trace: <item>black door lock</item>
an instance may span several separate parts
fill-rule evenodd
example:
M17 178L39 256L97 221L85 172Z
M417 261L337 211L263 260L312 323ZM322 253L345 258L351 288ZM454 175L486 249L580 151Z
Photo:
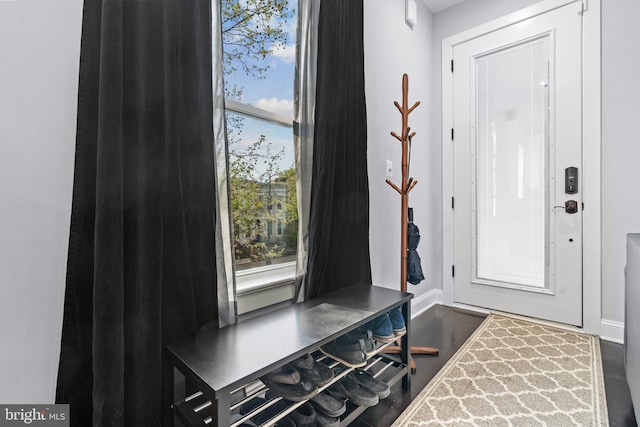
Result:
M573 214L577 213L578 211L578 202L574 200L569 200L565 202L565 209L566 213Z
M574 194L578 192L578 168L574 167L569 167L565 169L565 193L570 194Z

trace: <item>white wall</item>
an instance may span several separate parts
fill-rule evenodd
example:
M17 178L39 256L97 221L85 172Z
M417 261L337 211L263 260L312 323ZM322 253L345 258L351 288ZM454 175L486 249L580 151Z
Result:
M401 166L401 144L389 132L401 133L401 116L393 102L402 103L402 77L405 72L409 77L409 106L420 100L420 104L409 117L409 125L416 133L412 145L410 173L418 183L409 195L409 205L414 208L414 222L420 228L421 242L418 248L426 280L415 286L408 284L408 291L415 294L414 307L420 306L420 299L430 298L430 291L441 288L442 279L441 262L442 249L441 216L441 159L439 139L433 140L431 134L433 110L440 109L440 100L431 93L432 70L431 63L436 57L432 51L432 15L423 3L418 1L418 23L412 28L405 23L405 0L366 0L364 15L365 76L368 128L368 158L370 197L370 239L373 281L377 285L393 289L400 289L400 195L386 183L386 160L393 161L393 182L400 186Z
M16 1L0 1L0 191L0 334L2 341L0 353L0 403L53 403L60 343L74 159L77 86L82 0L21 0Z
M640 37L640 27L637 22L640 12L640 3L636 0L603 0L602 6L602 164L602 316L605 322L622 323L624 319L624 270L626 259L626 234L640 232L640 195L638 191L640 155L640 139L638 128L640 113L640 53L636 45Z

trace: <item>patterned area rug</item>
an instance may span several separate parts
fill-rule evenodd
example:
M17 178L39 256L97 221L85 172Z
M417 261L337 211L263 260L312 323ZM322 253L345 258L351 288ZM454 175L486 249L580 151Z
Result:
M599 342L598 338L505 316L491 314L394 423L392 427L427 426L608 426L608 421Z

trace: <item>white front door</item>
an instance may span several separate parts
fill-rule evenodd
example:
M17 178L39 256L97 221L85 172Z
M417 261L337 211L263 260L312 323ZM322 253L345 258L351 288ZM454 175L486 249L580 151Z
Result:
M454 279L454 302L492 309L575 325L582 326L582 170L581 15L575 2L453 46L453 103Z

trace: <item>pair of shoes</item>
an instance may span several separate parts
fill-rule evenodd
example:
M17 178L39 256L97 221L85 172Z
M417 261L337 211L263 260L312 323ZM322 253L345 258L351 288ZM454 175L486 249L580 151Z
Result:
M367 359L364 340L360 339L353 341L353 338L348 335L344 335L336 340L324 345L320 347L321 352L330 357L347 366L354 367L361 367L366 365Z
M330 383L334 377L333 371L325 364L316 362L310 353L291 362L290 365L299 371L301 378L305 380L313 383L320 387Z
M341 399L348 399L358 406L369 407L374 406L379 403L379 398L378 394L362 386L355 380L347 375L332 385L329 389L330 392L333 397Z
M286 401L282 400L266 408L259 411L253 415L251 415L253 412L259 409L272 399L267 396L267 398L255 397L245 403L240 407L239 412L242 415L251 414L250 420L245 420L242 425L260 425L267 421L288 407L289 405ZM234 417L232 413L232 424L234 421ZM235 421L237 421L241 417L236 417Z
M287 415L284 419L278 421L276 425L285 427L292 426L310 426L315 424L317 415L315 409L309 402L306 402ZM249 421L244 421L250 425L261 425L269 420L290 406L287 402L281 400L252 416ZM256 397L240 407L240 414L246 415L266 404L269 400L260 397ZM234 417L236 422L240 417Z
M396 340L397 338L406 334L406 327L404 318L400 310L399 306L372 321L368 325L372 331L373 337L376 340L383 343L390 343Z
M337 399L325 392L322 392L317 395L313 397L310 401L318 411L328 416L333 417L338 417L343 414L344 414L346 410L346 406L343 400Z
M319 427L338 427L340 424L340 418L338 417L332 417L322 413L323 412L317 412L316 425Z
M265 385L269 387L271 391L287 400L295 402L300 402L309 399L319 392L316 384L304 378L296 368L288 364L281 367L263 376L261 380Z
M343 414L346 410L346 406L344 401L335 398L326 392L322 392L310 400L310 403L315 407L317 416L316 418L316 422L319 427L336 427L340 425L340 420L339 416Z
M390 343L395 341L395 336L393 332L393 327L388 313L385 313L367 324L372 332L373 338L377 341L384 343Z
M315 409L307 402L299 407L282 419L276 422L275 427L281 427L316 426L317 415ZM275 415L275 413L261 421L261 424Z
M308 402L307 402L297 408L287 416L295 423L293 424L300 427L305 426L316 426L317 414L313 406Z
M346 376L361 385L363 387L377 394L379 399L381 400L389 396L390 392L390 388L388 384L373 377L373 376L370 372L360 369L355 369Z
M405 320L401 312L400 307L396 307L395 309L391 310L388 314L390 321L392 325L393 332L396 337L402 336L406 334L406 329Z
M354 330L348 333L347 335L351 341L356 342L361 339L364 341L365 347L365 353L366 357L370 357L375 354L376 347L372 332L371 330L365 327L361 327Z
M314 396L318 393L318 387L313 383L302 379L298 384L286 384L270 381L263 378L262 381L271 391L285 399L294 402L299 402L307 400Z
M301 378L300 372L292 365L287 364L280 367L266 374L263 378L269 381L274 382L285 384L296 384L300 382Z

